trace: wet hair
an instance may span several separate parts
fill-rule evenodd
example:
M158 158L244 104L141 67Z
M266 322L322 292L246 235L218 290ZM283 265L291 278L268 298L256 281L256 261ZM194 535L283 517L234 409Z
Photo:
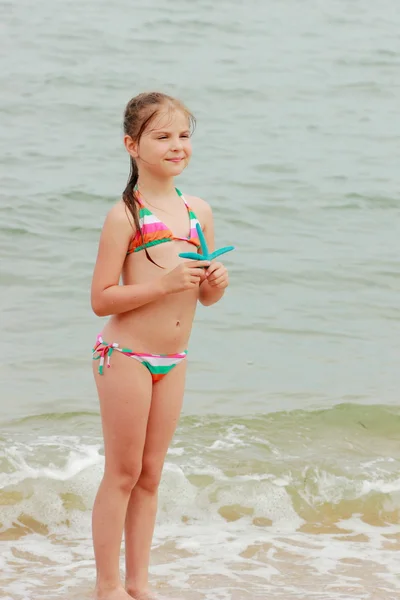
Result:
M148 127L155 119L162 109L173 110L180 110L187 116L191 133L194 129L195 123L195 118L185 106L185 105L178 100L165 94L157 92L142 93L132 98L127 105L124 114L123 126L124 134L130 136L134 142L139 143L142 136ZM135 187L138 181L139 174L138 167L136 160L131 155L130 160L130 172L127 184L122 195L123 200L133 219L137 231L141 231L139 217L139 203L136 196ZM145 250L146 256L153 264L157 264L151 258L146 248Z

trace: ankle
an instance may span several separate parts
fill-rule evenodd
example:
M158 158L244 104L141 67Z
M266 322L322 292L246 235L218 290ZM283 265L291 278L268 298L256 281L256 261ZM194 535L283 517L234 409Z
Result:
M149 596L150 592L149 588L147 584L141 586L136 583L127 581L125 587L126 591L137 600L144 600Z
M97 579L95 588L97 593L108 593L123 589L123 587L121 581L110 581Z

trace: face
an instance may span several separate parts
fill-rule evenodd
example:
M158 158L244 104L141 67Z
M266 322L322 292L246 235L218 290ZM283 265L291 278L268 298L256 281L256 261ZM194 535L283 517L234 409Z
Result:
M192 152L188 117L179 109L161 109L142 135L139 143L135 143L129 136L125 136L125 144L129 153L136 159L139 169L144 168L158 176L173 177L179 175L189 163Z

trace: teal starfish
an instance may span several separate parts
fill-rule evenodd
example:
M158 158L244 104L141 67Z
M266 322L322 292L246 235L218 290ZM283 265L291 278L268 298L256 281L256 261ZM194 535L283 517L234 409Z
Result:
M196 229L200 242L202 254L194 253L181 253L178 255L182 258L197 260L201 260L210 261L223 254L231 251L235 249L234 246L227 246L216 250L209 255L207 244L203 233L200 224L196 222Z

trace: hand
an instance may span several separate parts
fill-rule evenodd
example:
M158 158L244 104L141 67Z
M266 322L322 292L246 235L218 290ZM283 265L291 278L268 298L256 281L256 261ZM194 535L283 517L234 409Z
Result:
M226 268L222 263L218 262L212 262L206 272L206 280L210 286L220 289L225 289L229 284L229 279L228 272Z
M163 277L162 279L167 293L177 293L195 288L206 278L205 268L210 267L210 261L198 261L190 260L182 263Z

